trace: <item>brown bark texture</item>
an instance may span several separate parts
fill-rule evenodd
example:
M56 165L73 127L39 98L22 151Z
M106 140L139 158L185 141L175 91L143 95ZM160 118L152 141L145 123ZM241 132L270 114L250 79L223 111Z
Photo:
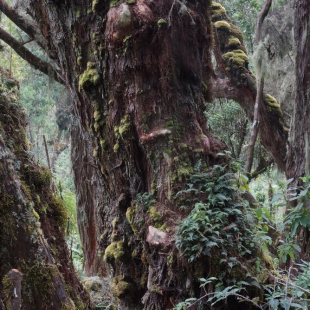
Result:
M74 271L64 237L64 229L67 224L67 218L64 206L53 190L50 172L34 162L28 147L25 135L25 112L17 102L18 98L18 84L4 69L0 69L0 226L0 298L5 305L7 309L16 309L20 303L22 309L71 309L75 307L81 309L88 309L88 296L80 284ZM15 280L20 275L22 277L20 286ZM13 270L18 269L19 274Z
M297 51L295 71L296 79L296 88L295 107L290 136L290 141L288 151L287 174L287 179L294 178L294 180L291 184L291 186L295 186L299 184L299 177L305 176L310 174L310 149L309 145L310 141L310 130L309 119L310 107L309 103L310 97L310 73L309 69L310 63L310 56L309 52L310 44L309 23L310 13L310 8L307 1L303 0L297 2L297 5L295 11L295 25L294 30L295 40L297 44Z
M204 109L212 97L211 72L213 72L210 52L213 42L213 30L211 22L211 2L206 0L181 2L172 0L100 1L55 1L29 0L29 12L46 40L47 51L57 64L74 102L75 125L72 134L72 156L77 194L79 225L85 256L85 267L88 274L98 272L111 274L111 290L119 302L121 309L170 309L178 302L190 296L199 297L203 290L199 287L199 277L217 276L223 272L215 248L211 256L202 256L194 263L189 263L176 248L174 243L176 228L179 222L187 216L195 201L194 196L188 204L188 210L180 209L182 202L178 192L187 188L187 184L197 165L211 177L213 164L226 164L225 158L216 154L226 149L226 145L213 137L207 129ZM246 266L253 263L258 254L255 247L235 271L236 276L243 280L248 273ZM223 309L250 309L246 304L239 305L233 298ZM240 238L236 236L228 251L236 251Z

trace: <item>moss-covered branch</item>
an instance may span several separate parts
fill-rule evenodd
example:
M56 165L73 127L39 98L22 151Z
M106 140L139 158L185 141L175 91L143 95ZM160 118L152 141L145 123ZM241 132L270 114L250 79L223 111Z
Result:
M255 100L257 92L256 79L249 67L249 59L243 41L243 37L240 29L233 24L227 15L224 7L220 3L212 2L212 18L214 29L215 40L214 53L217 63L218 69L224 78L219 79L216 75L213 80L214 97L232 99L239 103L245 111L247 116L253 121ZM283 114L280 106L274 97L263 93L263 103L259 109L259 116L261 123L259 134L261 142L272 155L280 169L285 170L286 162L286 149L288 130L284 125L283 120Z

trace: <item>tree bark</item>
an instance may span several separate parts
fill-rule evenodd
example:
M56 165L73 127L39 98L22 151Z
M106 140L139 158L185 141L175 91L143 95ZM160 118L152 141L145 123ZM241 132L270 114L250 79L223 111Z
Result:
M256 100L254 108L254 117L251 132L250 141L248 146L248 150L247 159L244 171L249 175L251 175L251 172L254 156L255 143L257 138L260 126L259 111L260 105L262 102L264 83L264 79L265 78L261 77L258 83L258 87Z
M89 298L77 278L70 259L64 236L64 230L67 220L65 208L52 190L51 175L49 171L35 163L29 152L25 135L26 120L24 111L17 102L18 94L18 83L0 67L0 184L0 280L0 299L5 301L7 309L16 309L22 300L22 309L52 309L58 310L75 306L89 309ZM19 289L15 280L16 268L23 274L21 285L21 299L17 299Z
M197 262L191 263L181 256L174 243L177 226L190 212L182 210L182 202L177 193L187 188L187 183L197 167L212 176L212 166L226 163L226 158L216 155L226 149L226 145L213 137L207 129L204 113L205 105L212 97L211 73L213 72L211 59L212 33L210 2L206 0L184 2L161 0L141 0L118 3L103 1L54 1L30 0L30 12L46 40L50 55L57 63L75 105L76 124L72 136L73 146L72 150L78 206L79 228L86 258L85 267L89 274L101 270L112 275L111 288L122 309L169 309L186 296L200 296L199 277L220 276L218 255L201 256ZM242 281L247 275L247 265L252 263L258 254L254 248L248 259L234 269ZM231 300L224 308L238 304L237 300ZM188 211L194 207L194 199L188 204ZM241 304L238 309L248 309L248 305ZM235 251L233 246L226 251ZM240 238L236 237L236 247ZM228 257L235 255L228 252Z
M310 153L309 155L310 150L309 146L310 138L309 134L310 130L310 125L308 116L310 111L309 102L310 96L309 92L310 88L310 73L308 69L310 62L310 56L308 52L310 45L309 23L310 9L306 0L297 1L297 5L295 11L295 25L294 29L295 41L297 44L296 69L296 90L295 107L291 130L290 133L290 142L288 150L287 175L287 179L294 178L294 180L290 185L294 187L300 183L299 177L310 174Z

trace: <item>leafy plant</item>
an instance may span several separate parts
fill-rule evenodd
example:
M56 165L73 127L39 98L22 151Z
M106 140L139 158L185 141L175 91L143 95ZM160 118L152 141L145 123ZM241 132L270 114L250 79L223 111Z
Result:
M180 195L195 194L195 198L200 196L201 200L194 203L194 207L187 217L179 226L177 231L176 244L182 255L186 257L190 263L203 256L211 256L211 252L215 250L220 253L222 260L219 262L226 265L229 272L238 262L237 256L245 256L252 253L255 247L250 236L249 221L244 212L247 205L238 195L240 193L233 173L226 173L225 167L216 165L211 172L195 174L191 178L191 182L188 189L177 193ZM227 255L229 248L231 253L237 252L235 259Z

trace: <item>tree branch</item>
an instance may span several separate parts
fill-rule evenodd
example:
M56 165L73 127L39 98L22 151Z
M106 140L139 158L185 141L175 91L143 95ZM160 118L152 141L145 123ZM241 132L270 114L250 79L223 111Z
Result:
M10 46L11 46L14 51L22 58L30 64L36 69L47 75L52 77L55 80L61 84L64 84L64 82L54 67L53 67L48 63L42 60L38 57L33 54L26 48L8 33L0 27L0 39L2 40Z
M256 28L255 39L255 43L257 44L261 41L261 37L262 27L264 20L266 17L270 9L272 2L272 0L266 0L264 6L260 12L258 18Z
M254 109L257 91L256 79L248 67L249 61L243 41L241 32L231 21L226 14L217 15L215 10L212 19L214 27L215 37L214 55L217 62L217 68L225 78L220 80L217 76L213 76L213 89L214 97L232 99L239 103L244 110L248 118L253 122L254 116ZM258 111L261 123L259 134L261 143L272 155L276 163L281 170L285 171L286 165L286 148L288 132L283 123L283 115L280 106L273 97L262 94L262 98L263 104L261 104Z
M255 144L259 130L260 125L259 112L259 108L262 101L264 82L264 78L262 77L258 83L257 95L256 98L254 110L254 118L251 131L251 137L250 139L247 160L245 167L245 172L249 175L250 175L253 162Z
M30 24L15 10L9 6L8 6L6 2L2 0L0 0L0 11L2 11L12 22L29 36L33 39L38 37L38 34L35 28ZM43 42L36 40L36 41L43 49L45 44Z

